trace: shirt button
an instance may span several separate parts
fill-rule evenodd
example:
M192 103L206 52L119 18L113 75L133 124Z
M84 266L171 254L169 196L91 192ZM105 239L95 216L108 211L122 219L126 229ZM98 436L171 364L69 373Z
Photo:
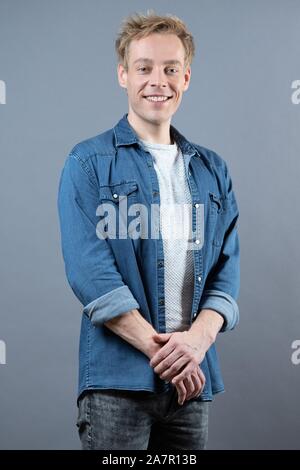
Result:
M164 303L164 299L160 299L159 301L159 305L164 305L165 301Z
M196 208L200 207L199 206L198 202L197 204L196 202L194 206L196 207L194 208Z
M161 260L158 264L158 267L163 267L164 266L164 262L162 261Z
M116 193L114 193L113 196L114 199L118 198L118 194Z
M196 317L197 313L198 312L194 312L193 315L194 319Z
M202 278L201 276L198 276L198 281L201 282Z
M195 241L196 244L200 244L200 240L198 239L196 240Z
M154 197L159 195L159 192L157 191L153 191L153 195Z
M188 172L189 176L191 176L191 172L190 171Z

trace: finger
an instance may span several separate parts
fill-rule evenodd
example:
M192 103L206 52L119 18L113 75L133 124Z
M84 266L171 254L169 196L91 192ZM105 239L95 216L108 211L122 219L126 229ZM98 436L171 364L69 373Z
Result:
M161 376L161 378L165 380L167 379L171 380L189 360L175 348L174 351L155 367L154 371ZM162 377L161 375L165 375Z
M199 374L197 370L196 374L192 374L191 377L192 380L194 384L195 388L193 394L188 398L190 399L194 398L200 395L202 388L202 382Z
M152 367L156 367L161 361L171 353L173 352L173 350L177 347L173 344L170 344L170 342L168 342L157 352L155 354L152 358L150 362L150 366Z
M179 381L183 380L190 375L192 371L191 369L190 362L188 362L186 367L184 367L182 371L172 379L172 384L176 385Z
M189 400L189 397L191 397L195 389L195 387L191 377L191 375L187 377L184 380L184 384L186 388L187 391L186 400Z
M206 381L205 375L204 374L202 370L200 369L202 368L198 368L197 371L201 380L202 384L203 384L202 388L204 388Z
M181 380L176 386L177 391L178 395L178 402L181 406L182 405L185 399L186 395L186 390L183 382Z
M197 371L197 375L199 378L201 384L201 388L199 393L198 393L197 397L200 396L200 395L203 391L205 386L206 380L204 373L199 369Z
M153 337L152 337L154 341L159 343L162 342L167 342L170 338L172 334L173 333L163 333L159 334L158 333L154 334Z
M188 360L184 355L180 355L177 360L173 362L173 364L161 374L163 374L163 377L161 376L164 380L168 380L170 381L178 374L183 370L183 367L187 364Z

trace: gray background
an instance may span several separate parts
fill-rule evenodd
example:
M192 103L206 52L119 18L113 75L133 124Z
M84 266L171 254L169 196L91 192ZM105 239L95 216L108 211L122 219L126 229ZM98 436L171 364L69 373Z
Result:
M300 337L299 318L299 196L300 106L291 103L291 82L299 78L300 0L237 1L232 0L158 1L32 1L0 0L0 77L7 85L7 103L0 106L0 184L1 224L0 339L5 340L7 348L7 365L0 365L0 449L75 449L80 447L76 427L77 358L81 308L66 281L61 253L56 202L59 176L67 153L77 142L114 126L127 110L127 95L117 82L114 41L122 19L131 13L153 8L160 14L172 13L182 18L194 36L196 47L191 84L172 122L188 139L215 150L228 162L240 208L241 268L240 323L236 330L218 336L217 342L227 393L216 396L211 409L209 449L254 449L299 448L300 422L299 409L300 367L291 363L291 342Z

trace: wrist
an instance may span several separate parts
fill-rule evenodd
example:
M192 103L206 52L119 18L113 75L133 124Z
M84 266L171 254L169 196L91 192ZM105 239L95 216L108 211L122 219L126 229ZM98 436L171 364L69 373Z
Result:
M150 337L145 338L145 343L144 354L151 360L152 358L155 354L161 347L158 343L154 341L153 336L154 335L148 336ZM152 333L155 334L155 333L156 332Z
M223 324L224 320L222 316L217 312L213 310L207 309L202 309L198 316L191 326L189 331L196 335L202 343L204 337L206 343L207 349L215 342L217 335Z

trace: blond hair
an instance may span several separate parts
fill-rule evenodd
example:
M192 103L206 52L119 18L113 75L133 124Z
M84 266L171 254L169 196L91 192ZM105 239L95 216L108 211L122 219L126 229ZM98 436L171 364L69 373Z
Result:
M115 48L118 58L118 62L122 64L127 72L128 70L129 47L132 40L143 38L153 33L170 34L175 34L181 41L185 51L185 59L184 64L185 68L191 65L195 52L195 46L192 34L188 31L186 26L183 21L176 16L169 14L162 16L158 15L152 10L147 10L146 15L141 13L135 13L124 19L115 42Z

